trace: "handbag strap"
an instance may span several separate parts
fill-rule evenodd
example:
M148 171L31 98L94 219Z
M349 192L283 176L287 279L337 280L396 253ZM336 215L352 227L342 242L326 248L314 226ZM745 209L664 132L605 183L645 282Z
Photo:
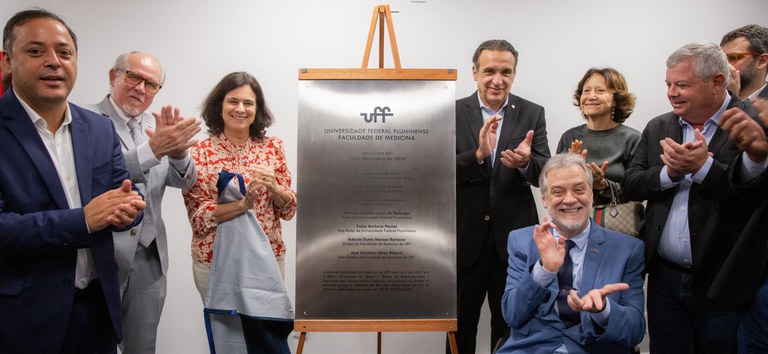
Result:
M606 183L610 189L611 193L611 200L610 205L611 207L615 207L618 203L619 205L619 199L616 192L614 187L612 183L606 179L607 182Z

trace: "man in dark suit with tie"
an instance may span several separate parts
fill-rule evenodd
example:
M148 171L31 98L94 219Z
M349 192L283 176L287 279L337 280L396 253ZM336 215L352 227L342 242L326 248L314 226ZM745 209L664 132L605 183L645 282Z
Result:
M539 220L530 186L537 186L540 169L550 156L546 135L546 125L543 107L509 93L515 77L518 54L517 50L505 40L491 40L481 43L473 55L473 77L477 83L477 91L470 96L456 101L457 206L458 308L457 344L460 354L475 353L477 328L482 305L487 295L491 314L491 348L503 337L507 329L501 311L501 301L506 277L507 235L511 230L535 224Z
M111 233L112 229L129 227L136 223L145 205L140 195L132 189L120 149L120 143L111 123L99 115L68 103L67 98L77 77L77 37L58 16L44 10L36 9L17 13L6 24L3 34L3 72L11 72L12 84L0 100L0 254L0 353L116 353L116 341L121 340L121 320L116 267Z
M497 353L627 353L643 339L645 329L643 291L644 248L642 242L635 238L603 228L590 220L593 209L592 174L582 156L572 153L554 155L545 165L539 177L543 203L551 219L537 225L513 231L509 235L509 263L507 281L502 303L503 315L511 329L510 336Z
M116 260L118 267L118 280L120 284L124 339L120 346L122 354L155 354L157 331L166 295L168 260L168 244L165 225L162 218L162 203L166 187L191 188L197 179L197 173L187 149L196 143L193 136L200 131L199 122L194 118L181 118L179 109L166 106L154 117L147 110L164 83L165 75L159 61L151 54L140 52L130 52L119 55L109 72L110 92L93 110L111 119L119 136L128 171L133 182L137 184L147 204L141 224L129 230L113 233Z
M731 68L732 81L737 82L738 90L730 84L728 89L735 90L738 94L739 99L752 101L757 97L768 98L768 87L765 80L768 75L768 28L753 23L736 29L723 36L720 45L725 53Z
M720 127L722 114L729 108L736 107L746 110L752 109L726 90L729 73L727 58L715 43L700 42L685 45L669 56L666 65L667 95L673 111L654 118L647 124L623 182L624 195L631 200L647 200L645 225L640 231L640 238L644 240L648 275L647 304L651 353L732 353L736 347L736 333L743 308L711 298L708 294L715 278L754 208L736 194L730 175L736 170L744 172L745 182L757 178L766 167L748 158Z

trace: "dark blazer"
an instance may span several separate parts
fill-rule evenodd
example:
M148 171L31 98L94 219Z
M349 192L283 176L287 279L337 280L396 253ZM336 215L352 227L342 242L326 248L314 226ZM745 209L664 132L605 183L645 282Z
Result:
M714 161L707 175L701 184L694 183L690 191L688 209L694 279L692 286L694 295L701 300L705 300L705 296L714 278L737 239L747 219L752 211L750 207L742 203L734 191L729 174L731 169L740 167L736 161L742 152L722 129L718 128L708 144L708 149L713 155ZM651 274L658 264L660 257L657 249L677 188L660 190L660 172L664 164L661 160L662 148L659 142L668 136L678 143L682 143L682 129L679 123L679 117L670 112L650 120L646 127L622 184L622 189L626 198L630 200L647 200L645 225L641 228L639 237L645 242L646 267ZM733 96L728 107L739 107L748 111L752 107Z
M717 274L707 295L719 302L733 306L737 306L750 303L753 299L764 279L768 274L768 170L758 179L745 186L738 185L737 191L744 202L755 204L755 210L750 216L733 248ZM739 181L739 169L733 169L731 175L734 182ZM768 88L765 88L757 97L768 98Z
M490 231L502 262L507 262L506 242L509 231L538 223L538 217L530 185L538 186L538 177L541 169L550 156L546 133L546 126L543 107L514 95L510 95L504 117L495 159L496 165L491 167L490 157L481 165L476 161L475 152L478 147L479 132L483 124L482 115L477 92L473 95L456 101L457 203L457 250L459 266L472 266L480 255L485 238ZM500 154L503 150L516 148L524 139L528 130L534 130L534 135L531 148L531 158L525 176L516 169L509 169L500 164Z
M57 173L47 150L30 118L10 88L0 99L0 210L0 319L0 352L17 353L57 353L62 344L72 310L75 290L74 281L78 248L90 247L117 342L122 338L119 292L111 229L88 233L82 208L70 209ZM110 121L94 113L70 104L72 122L70 127L74 158L81 201L84 206L95 197L111 189L117 188L123 180L128 178L120 148L120 142Z
M502 303L504 317L510 327L510 337L497 353L551 353L562 345L566 345L569 353L627 353L633 347L641 342L645 333L643 278L643 244L638 239L603 228L592 222L585 253L580 286L584 290L579 295L584 296L588 291L609 284L622 282L630 285L629 289L611 294L607 296L612 305L606 329L597 328L586 312L580 312L581 324L566 328L556 312L556 298L559 291L557 280L544 289L533 280L531 273L533 267L541 258L533 238L533 227L512 231L509 235L509 264L507 281Z

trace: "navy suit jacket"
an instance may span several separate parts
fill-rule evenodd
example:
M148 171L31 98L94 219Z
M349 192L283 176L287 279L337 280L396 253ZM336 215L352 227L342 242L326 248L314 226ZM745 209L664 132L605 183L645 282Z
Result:
M558 291L558 283L556 279L545 289L533 280L531 273L533 267L541 258L533 238L533 226L513 231L509 235L508 247L509 263L505 292L502 301L503 316L510 327L510 337L497 353L551 353L563 344L567 347L569 353L616 353L627 352L643 339L645 329L643 280L644 256L643 242L635 238L603 228L592 222L581 275L579 296L584 296L588 291L608 284L621 282L629 284L629 289L608 295L611 306L607 327L603 329L594 324L586 312L580 312L581 324L566 328L556 312L556 299Z
M0 99L0 320L0 353L57 353L62 344L72 310L75 290L74 281L78 248L90 247L117 342L122 336L119 294L111 228L88 234L83 208L70 209L53 162L34 125L13 91L9 89ZM118 137L111 122L94 113L70 104L72 122L70 127L73 152L81 201L83 206L99 195L118 186L130 176L126 171Z

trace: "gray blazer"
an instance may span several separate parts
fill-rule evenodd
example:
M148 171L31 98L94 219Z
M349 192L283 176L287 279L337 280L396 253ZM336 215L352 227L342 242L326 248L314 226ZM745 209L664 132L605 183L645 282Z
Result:
M181 188L191 188L196 182L198 171L191 160L182 174L169 164L168 157L163 157L158 165L153 166L147 171L142 171L140 165L136 147L130 135L128 126L119 116L107 95L100 103L90 108L111 119L119 137L127 168L133 183L138 184L145 197L147 207L144 212L145 216L150 213L156 228L156 242L164 276L167 274L168 264L168 251L166 230L162 217L162 209L161 205L166 186ZM113 232L115 255L118 268L118 278L121 294L125 291L130 270L133 265L135 251L144 225L143 223L131 229L121 232ZM145 111L142 118L146 125L153 127L155 123L154 117Z

